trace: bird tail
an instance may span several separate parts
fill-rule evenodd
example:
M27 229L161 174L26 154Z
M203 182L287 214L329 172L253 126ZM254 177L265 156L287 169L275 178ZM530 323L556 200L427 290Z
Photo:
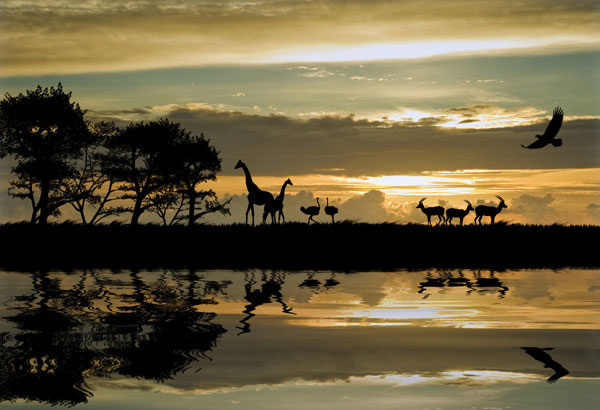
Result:
M306 208L302 206L300 208L301 212L305 212L306 210Z
M554 147L558 147L562 146L562 139L554 139L550 141L551 143Z

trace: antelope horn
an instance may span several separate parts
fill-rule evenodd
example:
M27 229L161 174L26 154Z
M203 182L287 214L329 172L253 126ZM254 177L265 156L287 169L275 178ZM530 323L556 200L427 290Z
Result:
M428 198L424 197L418 202L421 203Z
M468 200L464 200L466 203L472 206L472 205Z
M501 196L497 195L496 194L496 198L503 202L505 202Z

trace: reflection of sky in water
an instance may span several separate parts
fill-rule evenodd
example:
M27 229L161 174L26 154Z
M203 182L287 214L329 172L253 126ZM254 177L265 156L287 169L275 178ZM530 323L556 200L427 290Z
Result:
M597 408L600 404L596 391L600 374L598 293L600 277L594 270L479 271L379 272L355 273L254 271L250 272L141 272L134 287L130 272L85 274L50 273L44 282L22 273L0 273L0 334L4 334L0 352L8 355L27 336L16 322L9 320L22 305L36 307L44 296L27 297L34 287L52 286L43 303L71 313L74 318L90 320L84 312L98 312L105 319L129 309L186 312L186 302L198 312L216 312L210 321L228 330L217 338L215 346L188 363L185 368L160 383L143 377L132 377L119 368L127 359L111 360L105 352L99 365L110 368L110 379L88 368L86 382L93 395L84 407L92 409L113 406L120 408L317 408L442 408L446 409L479 408ZM552 386L544 382L554 372L523 352L519 346L554 347L548 354L570 372ZM140 325L140 340L153 336L152 320ZM21 401L0 404L12 408L42 406ZM68 334L92 332L94 325L75 326ZM162 349L182 349L176 343L178 332ZM102 343L89 339L87 348L102 350ZM78 307L78 299L92 302ZM244 317L248 333L241 332ZM143 309L138 304L143 297L146 301ZM63 364L56 358L56 369Z

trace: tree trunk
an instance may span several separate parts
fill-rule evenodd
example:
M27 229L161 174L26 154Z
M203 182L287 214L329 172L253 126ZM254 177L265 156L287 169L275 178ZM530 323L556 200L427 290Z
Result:
M38 204L40 213L38 220L37 218L38 223L43 225L47 223L47 220L49 216L48 202L49 199L50 181L45 179L41 181L40 186L41 190Z
M189 206L188 225L189 227L193 226L195 222L194 217L195 219L195 207L196 199L195 192L189 194Z
M137 226L139 221L139 217L141 216L142 212L141 205L142 207L142 201L139 197L137 198L135 203L132 214L131 225L133 226Z

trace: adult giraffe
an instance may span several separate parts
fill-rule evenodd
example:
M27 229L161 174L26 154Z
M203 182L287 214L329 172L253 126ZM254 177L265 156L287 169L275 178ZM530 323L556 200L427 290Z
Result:
M269 206L275 200L271 193L261 190L253 181L249 170L245 163L239 160L234 169L242 168L245 175L246 186L248 191L248 207L246 213L246 224L248 224L248 212L252 211L252 225L254 225L255 214L254 209L254 205L265 205ZM266 223L266 212L263 216L263 223ZM274 214L273 219L274 221Z

